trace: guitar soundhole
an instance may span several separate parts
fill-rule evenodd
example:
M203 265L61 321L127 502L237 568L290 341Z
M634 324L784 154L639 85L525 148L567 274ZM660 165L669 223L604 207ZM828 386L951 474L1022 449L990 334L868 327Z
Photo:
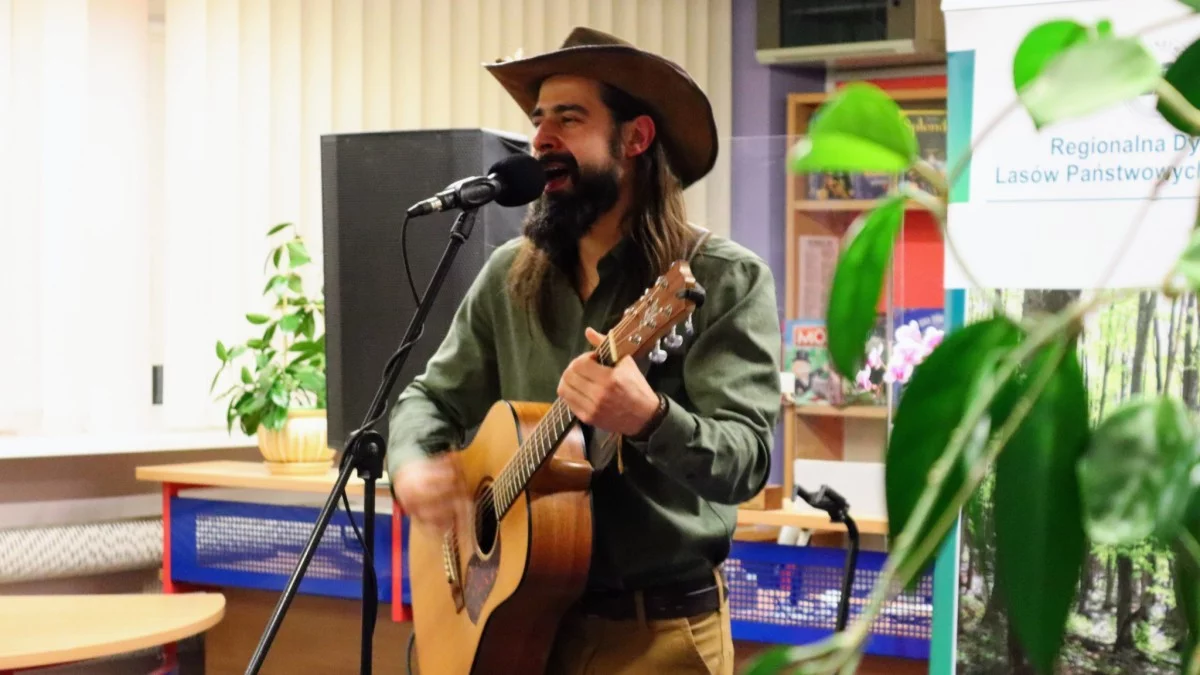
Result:
M475 538L480 556L486 558L493 552L495 546L497 534L497 522L495 504L491 490L485 490L476 502L475 519Z

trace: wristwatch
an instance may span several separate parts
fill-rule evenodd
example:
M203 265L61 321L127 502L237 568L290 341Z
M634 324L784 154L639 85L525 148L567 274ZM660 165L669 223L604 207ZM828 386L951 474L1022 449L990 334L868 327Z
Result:
M658 393L659 404L655 412L650 419L645 425L636 435L631 437L631 440L638 441L643 441L647 440L657 428L665 417L668 411L668 399L664 394Z

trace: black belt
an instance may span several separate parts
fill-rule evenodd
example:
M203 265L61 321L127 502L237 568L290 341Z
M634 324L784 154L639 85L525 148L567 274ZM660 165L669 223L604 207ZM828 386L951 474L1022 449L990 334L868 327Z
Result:
M637 618L638 595L642 600L646 620L653 620L683 618L714 611L720 608L722 589L717 586L716 577L709 577L700 581L680 583L635 590L587 590L576 604L574 610L580 614L614 620L631 620Z

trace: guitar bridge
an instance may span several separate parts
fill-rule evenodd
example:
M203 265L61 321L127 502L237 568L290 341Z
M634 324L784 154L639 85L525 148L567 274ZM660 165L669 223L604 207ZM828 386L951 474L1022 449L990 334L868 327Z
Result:
M457 536L453 528L443 537L443 563L446 576L455 605L457 611L462 611L465 606L465 602L459 570L461 569L459 562Z

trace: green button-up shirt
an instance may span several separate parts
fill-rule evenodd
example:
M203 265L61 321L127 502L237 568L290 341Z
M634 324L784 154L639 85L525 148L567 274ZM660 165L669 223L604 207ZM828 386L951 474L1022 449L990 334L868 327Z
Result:
M594 538L589 585L598 588L637 588L670 581L705 577L727 556L736 523L736 506L760 492L769 474L772 438L780 404L778 377L781 342L772 272L759 257L736 243L712 236L691 261L692 274L707 293L705 302L693 315L694 333L663 364L652 364L645 376L652 387L668 397L668 413L646 442L624 439L623 472L613 460L595 473L592 488ZM391 413L387 465L392 475L402 465L455 445L462 447L496 400L554 402L561 375L573 358L591 348L585 337L585 326L605 333L645 289L631 287L623 260L633 252L628 240L622 241L599 262L599 284L585 303L565 275L556 274L552 305L558 315L551 335L541 331L540 323L512 301L506 289L507 274L522 241L518 237L495 250L467 293L441 346L418 377L401 392Z

